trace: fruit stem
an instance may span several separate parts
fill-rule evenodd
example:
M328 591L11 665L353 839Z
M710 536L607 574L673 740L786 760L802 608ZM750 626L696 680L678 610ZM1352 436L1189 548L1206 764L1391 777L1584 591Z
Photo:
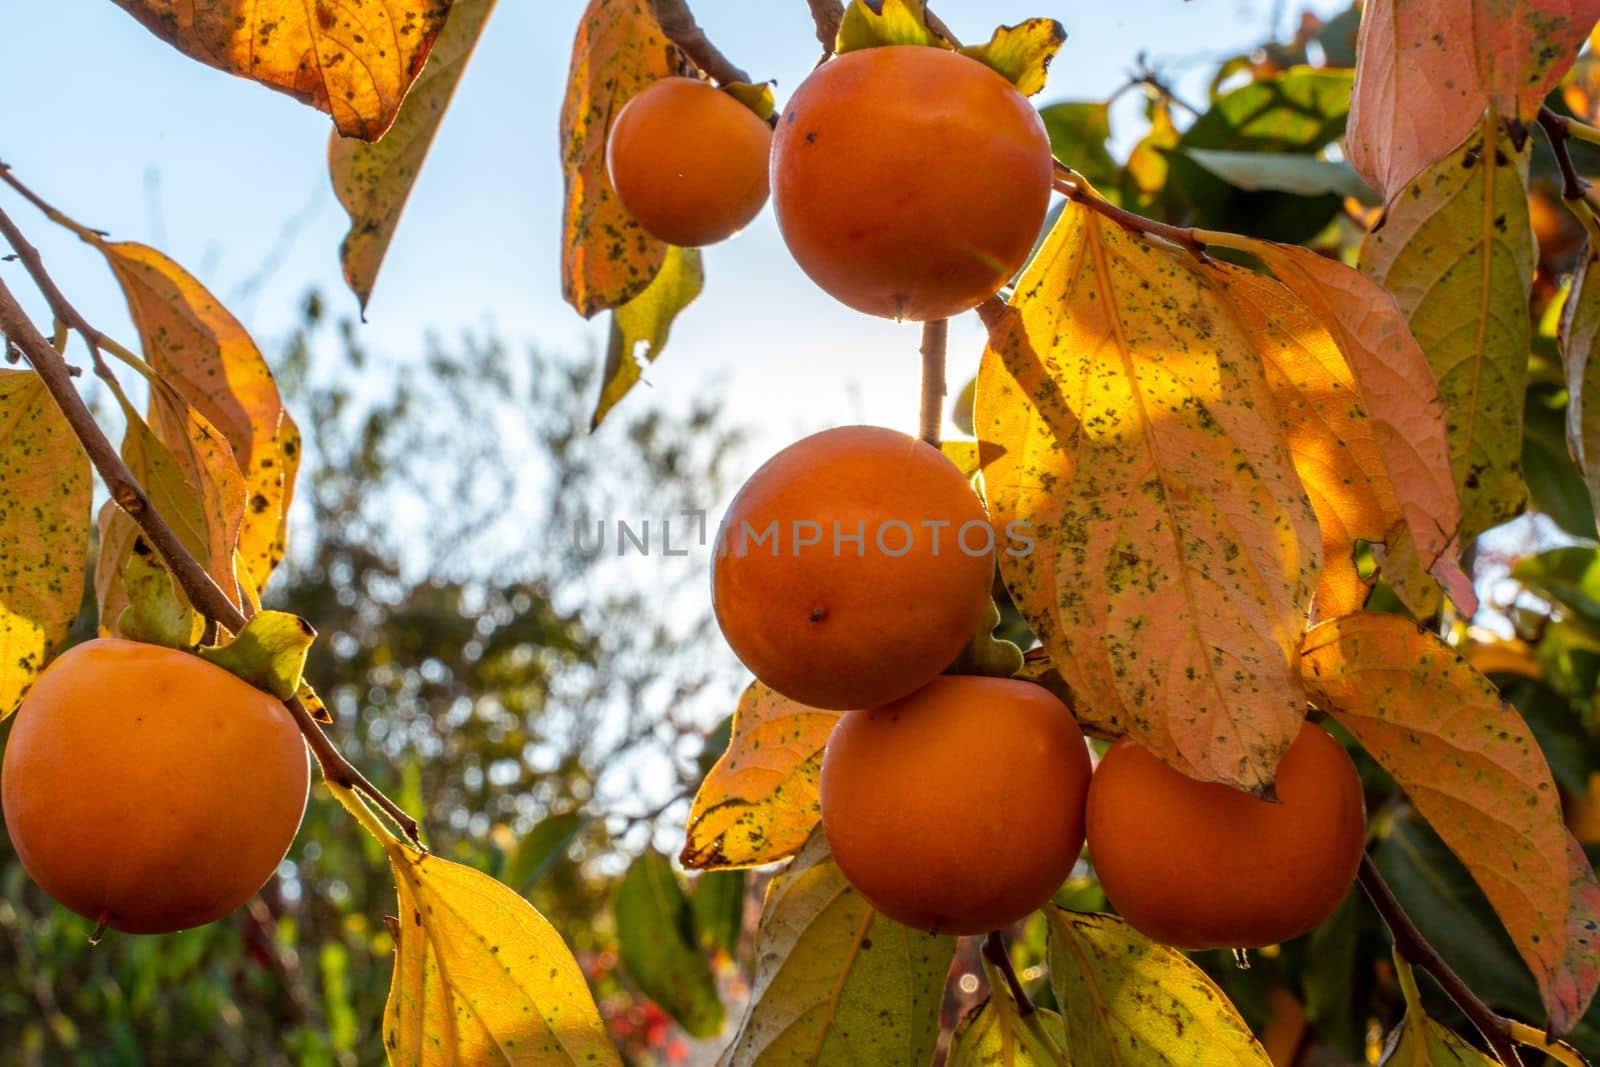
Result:
M749 83L751 79L749 74L731 62L709 39L697 22L686 0L650 0L653 12L664 33L683 51L698 68L723 85L734 82Z
M1146 235L1158 236L1185 249L1203 262L1210 262L1205 253L1205 244L1197 237L1195 229L1175 226L1139 215L1112 204L1099 194L1085 178L1059 161L1055 161L1054 188L1070 199L1116 222L1124 227Z
M922 358L922 381L920 415L920 435L922 440L937 448L941 443L941 430L944 400L947 394L946 370L948 333L948 318L924 322L920 349Z
M1489 1008L1464 982L1426 939L1389 888L1371 857L1363 853L1358 879L1363 889L1388 926L1398 954L1410 964L1429 973L1476 1027L1500 1063L1508 1067L1524 1067L1513 1040L1509 1022Z
M1562 199L1569 202L1581 200L1588 185L1577 172L1569 153L1567 141L1574 136L1574 124L1568 119L1559 115L1547 106L1539 108L1538 123L1545 134L1557 162L1563 181Z
M0 332L21 352L39 376L115 501L140 529L178 581L192 608L233 633L242 631L248 619L182 543L177 534L152 505L149 496L104 433L73 384L72 371L61 354L36 327L5 283L0 281ZM356 790L372 800L419 848L418 823L373 785L342 754L297 697L284 702L316 758L326 781ZM0 209L0 231L46 299L55 317L79 332L94 352L98 371L109 376L96 347L104 339L65 298L46 271L38 251L25 238L8 215ZM18 185L0 164L0 176L14 186Z
M992 931L985 936L981 950L984 957L1004 976L1012 997L1016 1003L1019 1016L1025 1019L1037 1009L1026 993L1016 973L1011 961L1008 948L1000 931Z

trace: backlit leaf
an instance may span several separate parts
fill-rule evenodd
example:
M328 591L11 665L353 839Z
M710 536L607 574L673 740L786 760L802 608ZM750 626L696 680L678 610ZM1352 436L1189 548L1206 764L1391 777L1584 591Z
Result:
M874 1067L923 1067L931 1060L939 1034L939 1010L957 939L917 932L877 913L844 879L819 832L770 886L757 936L757 969L750 1003L733 1042L720 1062L726 1067L781 1067L839 1063L870 1064Z
M1464 541L1520 512L1526 495L1520 469L1524 395L1531 330L1528 307L1535 253L1526 199L1527 144L1520 151L1492 117L1481 124L1443 161L1427 169L1399 195L1361 249L1362 268L1393 294L1432 367L1444 400L1451 459L1462 504Z
M143 540L136 540L134 549L127 557L121 572L121 585L128 604L116 621L115 630L126 639L177 649L191 650L204 636L206 620L188 605L164 563Z
M1600 983L1600 882L1582 844L1569 832L1566 840L1570 894L1563 966L1552 985L1548 1000L1551 1030L1555 1035L1567 1034L1586 1013Z
M650 9L649 0L590 0L580 20L574 44L560 123L560 139L565 186L562 270L564 299L586 317L626 303L645 289L663 264L669 246L648 235L623 208L606 171L606 142L615 112L650 82L689 70L687 58L665 36Z
M823 748L840 714L798 704L755 681L744 692L736 709L730 746L701 783L692 803L681 860L685 867L708 870L754 866L779 861L799 851L820 820L818 785Z
M1331 713L1402 787L1419 812L1465 864L1507 928L1550 1006L1563 971L1570 897L1566 837L1557 790L1549 768L1528 725L1483 676L1432 633L1397 615L1363 614L1321 624L1307 634L1303 663L1307 687L1316 703Z
M0 370L0 720L12 713L56 646L65 639L82 601L84 568L88 553L91 486L90 462L39 376L30 370Z
M1391 202L1427 167L1447 158L1479 122L1487 107L1526 126L1569 66L1600 15L1600 0L1445 0L1424 4L1398 0L1369 0L1361 21L1348 153L1357 170Z
M268 610L259 612L250 618L241 632L225 645L199 649L199 655L259 689L284 701L295 695L299 688L306 658L316 635L314 629L302 618L285 612Z
M144 356L182 400L224 437L244 478L247 504L237 533L241 565L255 589L263 589L284 552L289 507L300 456L300 433L283 405L274 377L258 347L243 327L214 296L180 266L156 250L137 243L97 243L122 288L141 339ZM178 439L172 435L162 435L169 447ZM158 417L152 422L161 434Z
M677 1021L691 1036L714 1037L722 1028L726 1017L709 964L697 941L691 904L666 856L650 850L634 860L618 886L613 904L621 962L639 989Z
M521 840L504 873L504 880L512 888L520 893L525 893L562 858L578 833L587 824L587 818L578 812L565 812L550 815L540 822Z
M982 961L990 992L989 998L958 1025L954 1033L948 1063L950 1067L1072 1067L1063 1043L1063 1019L1056 1012L1036 1008L1025 1015L1020 1012L1003 977L985 957Z
M1304 716L1295 659L1320 567L1320 534L1295 470L1255 343L1234 318L1212 270L1181 250L1148 241L1071 202L1017 287L1012 307L993 319L979 374L975 426L985 452L985 490L995 526L1028 522L1037 548L1024 556L1001 555L1001 569L1013 598L1082 706L1196 777L1263 791Z
M384 135L423 64L451 7L451 0L366 0L355 4L296 0L114 0L120 6L160 38L196 60L276 89L331 114L341 134L373 142Z
M1406 1007L1401 1024L1389 1037L1379 1062L1387 1067L1496 1067L1499 1061L1486 1055L1425 1014L1411 964L1396 956L1396 970Z
M375 145L334 132L329 143L329 167L334 190L352 222L339 250L345 279L365 310L380 268L404 208L442 120L492 10L496 0L456 0L428 60L388 133Z
M924 0L881 0L876 10L864 0L849 0L840 25L835 47L836 54L872 47L903 45L929 45L950 49L952 44L928 26Z
M1349 366L1362 403L1373 423L1382 461L1404 514L1410 542L1461 610L1470 614L1478 604L1471 583L1459 566L1460 503L1450 466L1443 403L1434 373L1393 298L1383 288L1355 270L1299 247L1252 241L1251 250L1313 314L1335 340Z
M960 52L985 64L1013 83L1024 96L1033 96L1045 87L1049 67L1067 37L1065 29L1057 20L1046 18L1033 18L1014 26L997 27L987 44L963 46Z
M1122 170L1107 148L1111 135L1109 120L1110 106L1108 101L1068 101L1041 107L1039 113L1048 133L1053 155L1109 195L1118 193L1115 184Z
M644 363L654 363L667 343L672 325L678 314L699 296L704 282L702 259L698 249L668 246L665 259L655 277L641 293L613 311L601 393L591 423L591 429L598 426L606 415L641 379L642 372L637 349L642 343Z
M1600 338L1600 278L1591 280L1590 273L1600 255L1587 242L1580 256L1562 312L1559 340L1568 391L1567 434L1571 453L1583 473L1591 501L1600 514L1600 364L1595 347Z
M371 823L387 854L397 884L396 959L383 1025L385 1050L394 1067L426 1067L488 1063L549 1067L565 1064L599 1067L621 1067L578 964L554 927L525 900L484 873L412 849Z
M1049 928L1049 958L1052 984L1065 1021L1066 1045L1075 1064L1138 1064L1142 1067L1271 1067L1269 1058L1233 1005L1205 972L1180 951L1152 942L1119 918L1109 915L1074 912L1050 904L1045 910Z

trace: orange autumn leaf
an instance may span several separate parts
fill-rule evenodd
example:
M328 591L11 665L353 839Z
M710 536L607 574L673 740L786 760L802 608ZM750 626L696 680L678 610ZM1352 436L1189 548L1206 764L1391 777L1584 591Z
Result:
M1235 308L1240 326L1250 335L1260 353L1296 467L1316 515L1322 533L1324 571L1315 597L1318 616L1331 619L1361 609L1370 588L1358 574L1354 557L1356 541L1383 542L1402 521L1393 486L1386 476L1375 423L1368 417L1352 373L1337 344L1313 313L1278 282L1236 267L1220 265L1217 280Z
M245 480L247 503L238 527L239 558L253 589L263 589L284 552L288 512L300 456L300 433L284 406L271 370L248 333L220 302L183 268L157 250L134 242L96 242L122 287L147 360L178 396L224 437ZM171 432L161 437L169 446L182 438Z
M840 714L799 704L754 681L745 691L735 711L729 747L706 776L693 800L680 861L688 868L708 870L754 866L781 860L799 851L820 821L818 784L823 748Z
M1529 726L1488 681L1436 635L1395 614L1360 614L1318 625L1307 634L1302 665L1311 699L1333 715L1405 791L1411 802L1468 869L1499 916L1538 983L1553 1018L1565 981L1570 899L1567 834L1552 773Z
M1303 248L1253 240L1248 246L1326 329L1343 355L1362 404L1371 420L1382 465L1399 503L1409 543L1460 609L1470 615L1478 604L1471 582L1461 568L1458 532L1461 522L1461 506L1450 463L1443 403L1434 373L1392 295L1360 272Z
M1551 1031L1557 1035L1568 1034L1585 1014L1600 984L1600 881L1582 845L1573 834L1567 833L1566 852L1570 877L1570 896L1563 964L1547 997Z
M1478 121L1486 108L1528 126L1548 93L1558 84L1600 16L1600 0L1447 0L1426 4L1386 0L1368 0L1361 23L1347 145L1352 164L1389 201L1427 166L1446 158Z
M1321 537L1291 457L1255 343L1232 315L1211 269L1180 250L1138 236L1070 201L1017 287L1012 307L993 317L978 379L975 427L985 455L984 480L994 524L1029 523L1036 547L1025 556L1001 555L1001 568L1010 592L1082 707L1193 776L1263 792L1304 717L1297 652L1320 569Z
M564 298L585 317L628 302L646 288L662 266L668 246L647 234L622 206L606 170L606 140L616 111L650 82L689 70L687 58L665 36L652 13L648 0L591 0L579 21L559 127L565 185L562 270Z
M288 0L114 0L154 34L195 60L285 93L332 116L339 132L346 136L375 142L389 129L409 88L423 67L433 43L450 10L452 0L368 0L356 4Z

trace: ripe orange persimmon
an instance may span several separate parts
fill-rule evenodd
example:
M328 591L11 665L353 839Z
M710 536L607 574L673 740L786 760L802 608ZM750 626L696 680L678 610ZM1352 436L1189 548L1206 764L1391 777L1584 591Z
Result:
M832 853L849 882L880 911L902 923L923 931L968 935L1008 926L1044 904L1068 876L1084 844L1083 813L1091 766L1080 729L1066 706L1042 687L1012 679L942 675L904 700L844 715L827 743L820 778L822 821Z
M627 102L614 119L607 145L607 171L624 207L651 235L674 245L693 247L724 240L751 222L768 198L768 166L772 129L752 111L729 94L695 78L675 77L656 80Z
M995 534L971 485L941 452L917 439L879 427L851 426L816 433L778 452L747 481L730 506L720 530L712 574L714 610L723 633L739 658L764 683L793 700L815 707L842 710L875 706L907 695L947 667L974 636L989 607Z
M248 900L272 874L294 839L304 811L309 783L308 753L295 724L282 704L214 664L184 652L117 639L100 639L68 649L39 677L19 708L0 769L0 802L11 841L27 873L58 903L114 929L132 933L161 933L197 926L222 917Z
M920 321L947 317L972 308L995 293L1023 263L1037 239L1048 205L1052 180L1051 148L1041 118L1011 83L984 64L956 53L925 46L886 46L853 51L827 61L800 86L781 115L773 145L772 182L776 215L789 249L805 272L823 289L854 309L881 316Z
M1108 898L1129 923L1156 941L1184 949L1249 948L1279 943L1309 932L1337 908L1355 879L1363 849L1366 825L1363 791L1354 763L1337 741L1320 727L1307 723L1282 759L1276 777L1277 804L1227 786L1197 781L1170 767L1128 738L1117 742L1100 761L1090 789L1086 819L1090 859Z

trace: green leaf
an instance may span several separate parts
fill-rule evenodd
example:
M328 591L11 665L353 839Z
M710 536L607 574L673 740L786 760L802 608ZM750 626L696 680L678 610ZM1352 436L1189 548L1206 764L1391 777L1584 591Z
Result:
M1044 122L1055 158L1066 164L1108 195L1116 195L1121 169L1107 148L1111 133L1109 121L1109 101L1067 101L1040 108L1039 113Z
M743 869L703 872L695 879L690 896L699 942L703 949L721 949L731 956L736 953L743 927L748 874Z
M1511 571L1511 577L1530 586L1565 607L1590 620L1600 622L1600 552L1590 547L1573 546L1550 550L1520 561Z
M1050 64L1066 39L1066 30L1057 20L1046 18L1032 18L1016 25L998 27L986 44L961 47L960 53L983 63L1013 83L1024 96L1031 96L1044 89Z
M1527 390L1524 413L1525 420L1521 462L1533 506L1572 536L1592 540L1596 535L1596 521L1593 502L1583 475L1575 463L1568 446L1564 390L1541 384L1533 384Z
M588 822L588 818L577 812L567 812L548 816L536 825L521 841L508 864L503 881L513 889L525 895L565 854L572 841Z
M293 697L299 688L307 654L316 636L315 630L303 618L280 611L262 611L253 616L234 640L223 646L198 650L202 657L234 674L257 688L282 700Z
M1306 1014L1322 1038L1353 1062L1359 1062L1364 1054L1362 1009L1357 1000L1363 977L1358 972L1358 952L1363 949L1360 934L1360 916L1366 899L1359 889L1353 887L1338 909L1309 935L1301 979Z
M29 370L0 370L0 720L12 713L56 646L65 640L82 601L84 569L88 553L91 482L89 460L38 375Z
M1184 153L1213 174L1237 188L1249 191L1273 191L1305 196L1332 194L1353 198L1365 204L1374 205L1378 203L1376 195L1347 162L1322 160L1303 154L1283 152L1258 152L1192 148Z
M720 1062L726 1067L765 1067L845 1063L889 1067L925 1067L932 1058L939 1034L939 1013L956 938L927 936L879 915L843 878L819 831L770 885L757 937L755 982L751 1000L734 1041Z
M659 356L667 343L671 327L678 314L698 297L703 288L704 274L699 250L669 246L663 264L653 280L638 296L613 311L601 393L591 424L591 429L597 427L607 414L641 378L642 373L636 348L642 343L645 347L644 360L652 364Z
M1235 1067L1270 1067L1270 1059L1239 1014L1212 980L1182 952L1154 943L1116 916L1071 912L1052 905L1045 909L1050 928L1049 956L1053 990L1065 1016L1066 1044L1077 1064L1138 1064L1142 1067Z
M661 853L647 852L634 861L617 889L613 905L621 962L640 989L695 1037L709 1038L721 1032L726 1019L725 1009L718 996L714 977L695 937L693 911L669 860Z
M952 44L928 26L924 0L882 0L881 11L876 11L864 0L851 0L841 22L835 46L835 54L841 55L847 52L874 47L901 45L925 45L951 49Z
M1223 95L1183 133L1179 145L1185 149L1206 149L1313 152L1337 140L1344 133L1353 79L1352 72L1298 67L1271 78L1257 80Z
M170 573L142 536L137 536L122 569L122 582L128 598L128 605L118 618L116 629L126 639L177 649L192 649L204 635L205 619L192 609L179 592Z
M1570 453L1583 473L1593 510L1600 510L1600 398L1593 397L1600 389L1600 360L1594 360L1596 342L1600 337L1600 281L1591 282L1590 273L1597 258L1597 251L1586 241L1563 308L1558 336L1568 392L1567 431ZM1595 532L1592 528L1581 536L1592 537Z

